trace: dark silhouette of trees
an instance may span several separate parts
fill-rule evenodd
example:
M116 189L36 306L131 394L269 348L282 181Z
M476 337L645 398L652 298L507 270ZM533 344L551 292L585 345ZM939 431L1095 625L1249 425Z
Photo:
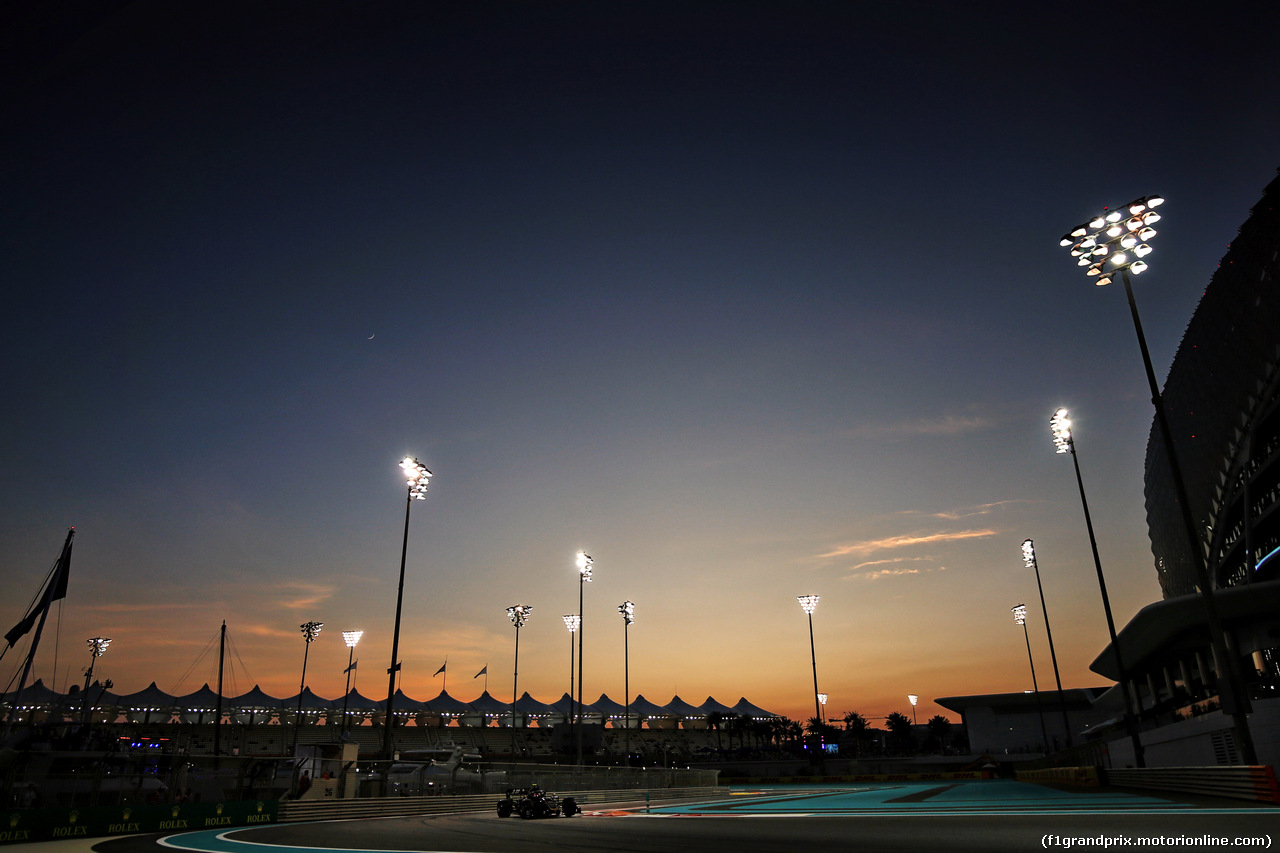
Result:
M855 757L860 756L870 736L871 729L870 722L863 716L857 712L849 711L842 718L846 730L853 744Z
M888 727L891 750L899 754L909 754L914 752L913 733L913 725L910 717L900 712L892 712L886 719L886 727Z
M936 715L929 720L927 724L928 738L925 745L927 749L940 753L945 751L947 740L950 734L951 723L944 715Z
M718 753L723 751L720 734L724 716L721 712L710 712L707 717L707 724L710 729L714 730L716 734L717 749Z

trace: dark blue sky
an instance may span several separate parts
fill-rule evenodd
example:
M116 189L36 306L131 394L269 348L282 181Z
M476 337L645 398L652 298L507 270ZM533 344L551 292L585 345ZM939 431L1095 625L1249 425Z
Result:
M364 628L369 674L386 668L402 518L395 461L415 454L438 473L412 524L405 692L426 699L443 685L429 676L447 655L459 670L508 669L511 639L503 608L520 600L537 608L523 638L545 652L521 676L539 699L563 692L561 614L577 609L573 552L585 546L598 560L587 608L587 693L621 695L621 600L635 600L631 684L653 701L748 698L798 718L811 709L800 593L818 593L819 678L838 712L889 713L912 691L927 697L1025 688L1025 655L1007 609L1034 596L1017 545L1037 539L1065 682L1081 687L1106 637L1069 463L1053 454L1046 421L1058 405L1070 405L1119 619L1158 598L1142 507L1142 461L1151 411L1122 293L1091 286L1056 240L1103 207L1155 192L1168 197L1149 272L1135 286L1161 377L1215 265L1278 164L1276 13L1266 4L1146 14L1021 3L222 3L195 9L138 1L71 10L21 3L5 28L4 319L0 581L32 593L70 524L81 531L63 638L108 634L119 687L174 686L224 617L240 636L248 678L279 694L296 690L297 623L326 621L332 659L309 682L323 696L341 692L341 628ZM0 603L0 617L17 622L28 592ZM79 638L57 664L78 673Z

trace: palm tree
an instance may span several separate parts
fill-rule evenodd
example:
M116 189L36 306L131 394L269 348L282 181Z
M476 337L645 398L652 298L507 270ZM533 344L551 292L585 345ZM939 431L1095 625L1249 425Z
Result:
M913 740L912 733L913 725L910 717L900 712L892 712L886 719L886 725L889 731L891 739L894 743L895 749L901 753L905 754L913 751Z
M870 735L870 723L866 718L857 712L849 711L842 718L846 731L851 735L854 745L855 757L859 755L863 744Z
M945 750L947 737L950 733L951 722L944 715L937 715L928 720L927 727L931 740L936 740L937 746L937 751L942 752Z
M721 726L724 716L721 712L712 712L707 715L707 723L708 727L716 732L717 738L717 752L723 752L720 735Z

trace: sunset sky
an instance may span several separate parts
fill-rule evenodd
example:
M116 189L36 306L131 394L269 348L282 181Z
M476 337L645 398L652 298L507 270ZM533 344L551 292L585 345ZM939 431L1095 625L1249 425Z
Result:
M907 693L920 693L919 720L942 712L935 697L1030 689L1026 648L1009 608L1025 601L1040 687L1053 686L1043 615L1019 543L1035 539L1064 687L1106 685L1088 669L1107 632L1071 462L1055 453L1047 422L1057 407L1068 406L1117 622L1160 598L1143 511L1143 456L1153 413L1124 292L1087 281L1057 239L1105 207L1157 192L1168 200L1136 295L1158 376L1163 377L1209 277L1280 162L1280 58L1273 46L1277 12L1261 3L1137 14L1108 8L1103 33L1046 3L476 3L304 2L176 4L105 1L75 15L32 2L6 13L3 188L3 401L0 448L0 631L20 620L72 525L78 530L69 593L44 634L35 675L62 689L81 680L92 635L114 639L97 672L125 694L148 686L185 694L216 678L215 638L224 618L235 648L226 693L297 694L304 650L300 622L325 623L309 655L307 684L322 697L341 696L348 655L340 631L362 628L357 688L385 698L406 495L397 461L414 455L435 472L426 501L413 504L405 586L402 689L419 700L447 691L463 701L489 692L511 699L514 638L505 607L534 607L520 638L519 690L552 702L569 689L570 637L560 617L578 610L577 550L596 558L584 605L585 697L624 700L623 600L636 603L629 639L630 691L657 703L748 700L798 720L814 714L808 626L796 595L821 594L813 620L818 680L830 715L910 713ZM6 690L26 641L0 661Z

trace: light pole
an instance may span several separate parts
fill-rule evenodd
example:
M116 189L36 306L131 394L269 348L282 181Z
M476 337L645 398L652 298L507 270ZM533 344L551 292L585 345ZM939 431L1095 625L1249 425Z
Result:
M1048 639L1057 690L1059 696L1067 747L1072 746L1071 728L1068 716L1065 695L1062 688L1049 619L1042 586L1034 544L1032 539L1028 538L1022 542L1021 549L1025 566L1034 570L1046 625L1046 632ZM1046 749L1050 744L1046 743Z
M89 700L89 691L97 659L103 655L113 639L99 636L86 640L91 652L91 662L86 671L85 685L83 693L83 706L82 715L86 723L91 722L91 706Z
M394 759L393 743L394 723L393 708L397 674L401 667L398 656L398 652L410 516L410 509L414 500L425 500L432 472L415 458L405 457L399 464L406 478L407 488L406 510L394 625L391 664L388 670L389 682L384 721L384 757L388 762Z
M514 753L514 731L517 727L516 718L517 711L516 707L518 698L518 664L519 642L519 631L531 614L532 607L524 604L516 604L505 609L515 630L515 652L513 668L513 693L511 726L513 730L513 755Z
M570 634L570 648L571 652L570 673L570 689L568 693L570 699L569 720L574 721L576 716L575 693L575 635L582 619L577 613L562 616L564 623Z
M1148 241L1157 234L1151 226L1161 218L1154 208L1164 203L1163 197L1153 195L1137 199L1121 209L1105 212L1071 231L1060 240L1060 246L1070 246L1072 255L1098 285L1109 284L1116 270L1121 274L1142 357L1158 425L1165 448L1191 558L1201 592L1220 687L1219 694L1223 709L1231 714L1242 759L1245 764L1257 764L1257 755L1247 717L1252 708L1248 695L1242 688L1236 659L1228 647L1203 547L1192 515L1185 482L1178 459L1171 430L1150 357L1132 289L1130 276L1142 273L1149 267L1142 259L1152 251Z
M583 762L583 715L582 694L583 628L581 615L583 611L583 592L584 584L592 580L594 559L583 551L579 551L576 555L576 563L579 573L579 613L577 637L578 641L578 687L576 731L576 762L580 767Z
M342 725L342 733L345 739L348 729L348 706L351 687L351 673L355 667L354 656L354 649L362 637L363 631L342 631L344 641L349 649L349 665L345 671L346 677L346 690L344 694Z
M816 672L816 652L814 642L812 615L820 600L820 595L798 595L798 600L803 610L807 614L811 647L811 659L813 675L813 683L815 702L815 715L820 725L822 721L821 702L818 693L818 684ZM820 738L815 736L815 745L820 747ZM818 752L821 760L820 748Z
M907 697L913 709L913 716L912 718L913 726L917 724L916 715L916 708L919 697L917 694L908 694Z
M1033 690L1042 733L1043 748L1047 753L1048 747L1048 737L1036 678L1033 658L1029 641L1029 636L1026 626L1026 615L1027 609L1025 604L1019 604L1010 609L1014 615L1015 623L1023 627L1033 683Z
M1071 453L1089 538L1118 678L1124 701L1125 724L1129 734L1134 752L1135 765L1140 768L1145 767L1145 756L1138 729L1137 720L1131 689L1123 662L1108 594L1075 447L1071 422L1067 408L1059 408L1051 418L1050 426L1058 454Z
M301 681L296 711L291 755L296 755L301 719L303 696L305 688L305 676L310 644L317 638L321 631L323 623L312 621L300 625L300 629L305 639L304 656Z
M628 600L617 608L624 620L624 698L625 702L624 717L624 753L626 764L629 768L629 740L630 724L629 701L629 627L634 621L634 604Z

